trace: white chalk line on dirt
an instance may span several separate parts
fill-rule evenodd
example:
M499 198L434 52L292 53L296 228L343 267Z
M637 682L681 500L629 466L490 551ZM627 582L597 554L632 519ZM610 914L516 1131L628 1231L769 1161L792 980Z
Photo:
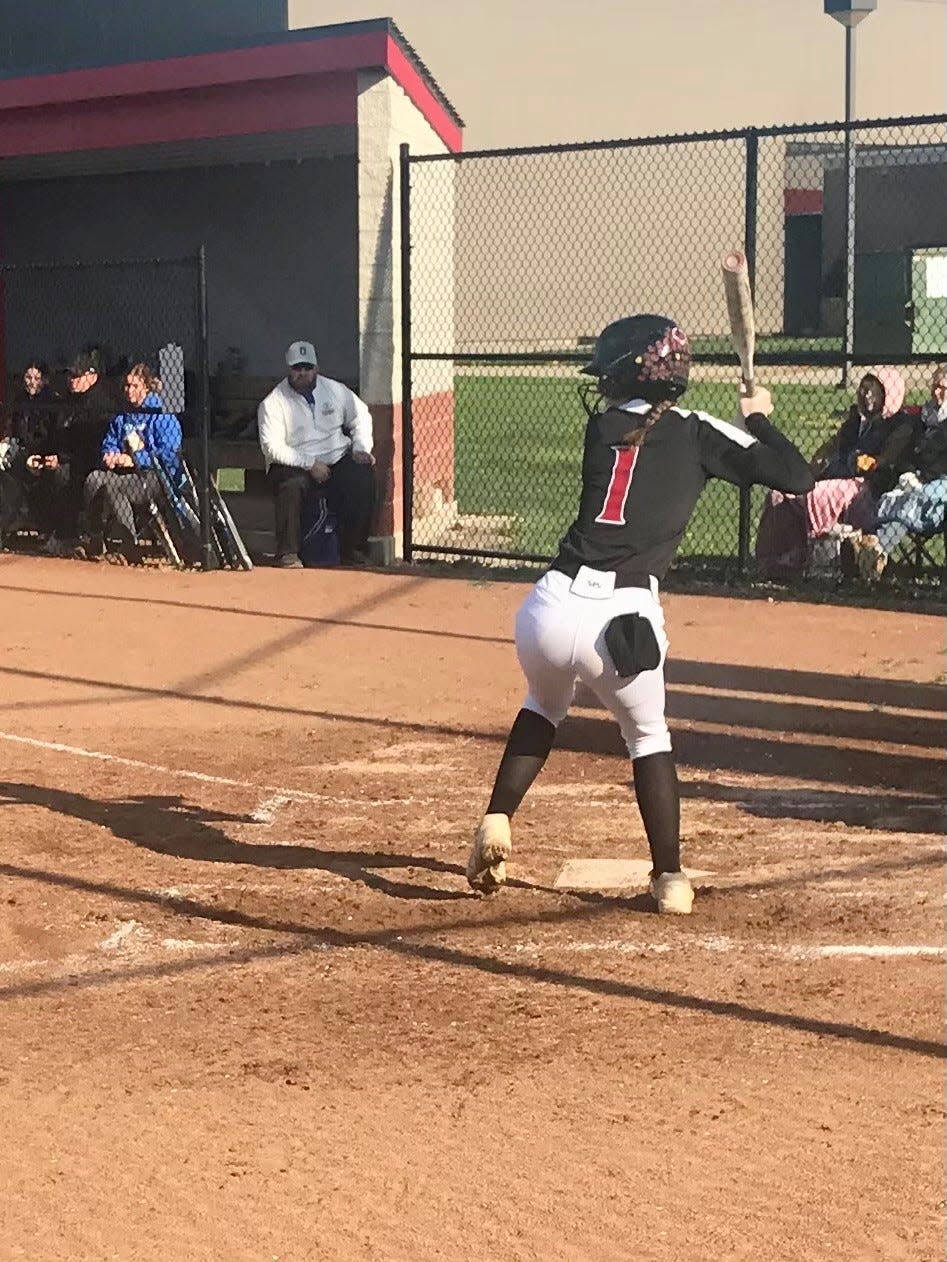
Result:
M849 960L913 958L943 959L947 950L944 945L912 944L834 944L756 943L720 935L681 936L672 941L636 941L621 939L562 942L524 942L489 948L490 954L501 958L506 955L540 957L569 954L662 955L693 950L719 955L753 954L779 958L788 962L802 963L828 959ZM36 959L0 962L0 975L35 973L47 968L54 970L50 981L65 980L91 967L96 971L108 971L108 961L134 959L140 963L186 952L202 952L209 966L226 953L241 953L240 941L202 941L156 937L137 920L121 921L113 932L91 949L56 959ZM378 950L373 943L341 945L325 942L308 942L304 952L338 953L361 949ZM410 932L398 937L398 941L410 942Z
M925 957L942 959L947 953L945 945L857 944L781 944L743 941L720 935L682 937L672 942L654 942L613 939L552 943L532 942L513 944L506 948L516 954L541 955L552 953L573 954L663 954L690 948L717 954L735 954L746 952L775 956L797 961L836 958L840 959Z
M279 810L284 806L289 804L291 800L283 794L275 794L264 800L251 815L252 820L259 824L269 825L273 823Z
M845 750L854 753L877 753L909 759L945 761L943 751L926 743L898 743L891 741L873 741L869 739L848 736L845 740ZM710 736L733 732L734 725L728 721L687 719L678 721L677 726L680 730ZM781 732L748 724L738 726L741 737L777 745L784 744L791 745L797 737L792 733L785 735ZM805 737L806 743L811 749L820 748L835 752L838 748L838 738L828 733L820 732L808 732Z
M0 741L136 769L213 785L251 790L272 795L262 806L272 805L279 797L281 806L295 801L324 803L335 805L367 805L374 806L407 805L436 800L408 797L387 799L345 798L281 786L263 784L181 768L174 768L104 752L0 731ZM272 822L267 819L258 821L254 812L254 822Z
M872 701L861 701L834 698L829 702L815 694L787 694L709 685L681 684L667 683L667 692L719 698L723 694L729 699L772 703L788 707L795 706L802 710L816 702L823 707L827 705L833 710L856 713L871 714L878 712L899 717L942 720L944 711L906 705L888 704L881 706ZM920 684L921 687L938 686L930 684ZM943 696L947 708L947 690Z
M154 934L138 921L133 919L119 923L113 932L90 949L55 959L45 958L0 962L0 975L36 972L46 967L56 970L57 975L68 976L87 968L91 964L105 965L109 960L150 957L165 953L173 954L202 951L209 954L216 954L239 948L240 944L237 940L225 941L202 941L167 937L156 939Z
M415 796L381 799L363 797L347 798L276 785L269 785L182 768L174 768L82 747L0 731L0 741L173 777L188 779L205 784L251 790L266 797L252 816L254 822L271 823L265 812L295 802L308 802L347 806L425 805L438 802L451 795L469 796L467 786L458 787L445 780L439 785L437 796ZM611 784L550 786L536 785L533 791L534 798L587 795L586 806L611 809L612 803L595 801L596 797L624 796L629 788L626 783ZM879 803L908 811L932 811L938 809L938 803L908 803L882 795L878 799ZM754 802L738 800L719 802L704 798L704 806L750 808ZM785 803L801 809L825 807L824 800L813 798ZM722 780L724 787L741 787ZM264 812L264 817L257 820L258 812ZM803 791L812 787L799 785ZM332 769L328 763L322 770Z

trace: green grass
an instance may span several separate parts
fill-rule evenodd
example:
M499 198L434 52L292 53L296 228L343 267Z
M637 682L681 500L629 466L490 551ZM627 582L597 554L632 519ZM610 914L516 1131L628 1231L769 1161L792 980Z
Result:
M495 375L460 375L455 379L456 492L460 513L475 515L506 515L514 519L508 550L551 555L576 511L579 495L584 416L572 378ZM831 385L777 385L772 388L775 406L774 421L809 456L836 428L850 396ZM680 559L719 565L738 553L738 489L713 480L702 495L680 549ZM735 414L736 388L729 383L695 383L684 398L688 407L726 418ZM496 538L485 533L484 538L466 537L462 546L496 548ZM765 491L754 487L751 521L756 528ZM424 435L416 435L419 448Z
M796 354L802 352L841 353L842 347L840 338L791 336L780 334L760 335L756 341L757 351L777 354ZM734 356L732 340L730 334L704 334L691 337L691 349L696 354L712 354L725 357Z
M221 468L218 472L217 481L218 489L222 492L243 492L245 488L245 470L237 469Z

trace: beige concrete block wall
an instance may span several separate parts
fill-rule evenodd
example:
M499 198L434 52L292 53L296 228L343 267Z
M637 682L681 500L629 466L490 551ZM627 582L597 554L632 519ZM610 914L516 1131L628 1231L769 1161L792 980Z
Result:
M395 555L400 554L402 534L401 414L402 396L400 175L400 146L406 142L414 153L447 153L446 145L400 87L380 70L359 74L358 113L358 208L359 274L358 297L360 376L362 396L374 411L381 504L376 524L378 534L391 539ZM448 355L453 348L453 204L436 233L418 232L412 263L416 292L427 293L433 287L438 295L438 302L418 309L417 316L435 322L437 338ZM449 404L432 440L428 463L433 459L441 502L453 501L453 363L426 365L414 389L413 396L444 396ZM415 478L416 498L423 500L426 485L423 448ZM416 449L425 436L416 434Z
M782 332L784 317L785 251L785 195L787 172L786 141L781 137L770 137L760 140L758 155L757 236L754 299L757 332L762 335Z
M667 311L693 332L724 332L728 324L719 272L722 252L743 245L745 165L741 142L710 142L697 144L470 160L456 170L457 249L455 254L458 349L467 350L573 349L579 337L594 333L608 321L636 310ZM424 190L432 205L441 192Z
M786 147L786 188L797 189L822 190L825 161L825 155L815 152L802 153L795 151L798 147L798 142L790 142Z

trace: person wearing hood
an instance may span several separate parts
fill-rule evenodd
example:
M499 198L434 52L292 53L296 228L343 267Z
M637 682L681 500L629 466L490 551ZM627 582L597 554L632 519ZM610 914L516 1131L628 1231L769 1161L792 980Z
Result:
M931 397L919 411L920 425L916 444L909 458L910 468L900 476L896 485L880 497L870 532L848 542L849 562L863 577L874 578L883 572L894 549L912 532L927 537L943 530L947 503L947 365L936 368L931 381Z
M170 481L175 484L180 474L182 434L178 417L165 411L153 373L145 363L137 363L126 375L124 389L128 408L114 416L108 427L101 449L101 467L87 476L83 492L83 514L85 530L77 554L84 559L97 560L102 557L124 563L141 563L134 509L147 508L151 502L162 499L161 484L156 466L160 463ZM105 552L105 540L115 538L120 545L117 551Z
M878 367L866 372L858 386L855 401L837 432L813 457L812 468L818 481L867 477L876 488L887 481L909 452L915 433L914 423L903 410L906 388L905 380L899 371L891 367Z
M775 491L766 498L757 536L756 559L762 572L772 577L799 575L807 564L810 541L831 534L839 524L865 529L873 522L879 498L894 486L908 463L916 432L916 421L902 409L907 387L902 374L892 367L877 367L866 372L858 386L855 400L835 434L812 457L811 466L817 485L806 496L787 496Z

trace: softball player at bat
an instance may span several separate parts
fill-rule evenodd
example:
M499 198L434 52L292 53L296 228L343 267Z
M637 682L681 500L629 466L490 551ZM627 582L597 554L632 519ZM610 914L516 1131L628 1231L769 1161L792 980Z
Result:
M811 489L814 480L805 459L768 419L773 403L765 388L739 400L743 423L730 423L674 405L687 388L690 360L688 339L671 318L638 314L609 324L597 338L593 359L582 371L598 381L589 387L580 501L578 515L562 540L555 561L530 592L516 616L516 649L529 691L510 732L486 813L478 828L467 868L468 883L487 894L503 885L511 849L511 819L546 760L580 679L611 710L619 724L632 761L635 791L652 857L650 890L661 913L691 912L694 891L681 869L679 788L665 712L664 660L668 646L658 587L672 562L704 485L714 476L740 486L756 483L799 495Z

